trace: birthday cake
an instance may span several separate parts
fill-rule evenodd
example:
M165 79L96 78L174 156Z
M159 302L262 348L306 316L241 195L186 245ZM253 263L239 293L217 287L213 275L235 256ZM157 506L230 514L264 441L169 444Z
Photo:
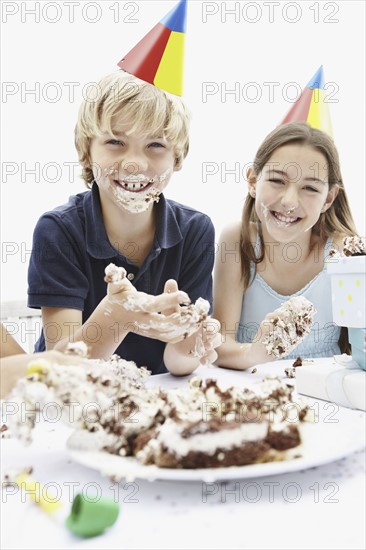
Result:
M250 464L284 459L288 450L296 447L301 443L300 426L307 414L308 408L304 401L293 402L292 397L293 388L275 378L269 378L260 383L254 384L255 389L240 389L236 387L221 389L215 380L203 381L195 377L191 378L188 389L164 390L158 387L148 387L145 383L149 376L148 370L114 356L110 361L89 361L86 366L41 365L25 378L19 381L10 397L12 401L26 403L27 417L12 415L10 428L13 434L29 444L37 416L51 402L58 405L62 413L62 420L74 428L68 443L72 449L82 451L102 451L121 456L133 457L144 464L154 464L163 468L203 468ZM296 417L290 419L292 403Z

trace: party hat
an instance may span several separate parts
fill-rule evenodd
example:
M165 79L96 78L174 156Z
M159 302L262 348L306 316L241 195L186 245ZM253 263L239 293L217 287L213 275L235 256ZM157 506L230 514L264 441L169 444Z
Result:
M161 89L173 94L181 96L183 92L183 78L184 50L186 23L187 0L181 0L176 6L118 63L120 68L142 80L150 83Z
M285 124L289 122L307 122L311 127L319 129L332 136L332 128L328 104L326 101L324 85L324 79L323 66L320 67L311 79L281 124Z

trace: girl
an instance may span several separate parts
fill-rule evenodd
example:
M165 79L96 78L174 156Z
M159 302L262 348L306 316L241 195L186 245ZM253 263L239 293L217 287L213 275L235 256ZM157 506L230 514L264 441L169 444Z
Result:
M267 354L262 341L269 328L268 319L276 315L276 308L293 296L303 296L313 303L317 312L311 332L288 358L331 356L345 350L347 338L341 337L341 329L332 322L332 307L330 282L324 261L331 247L340 247L345 236L357 234L341 177L338 154L333 142L326 134L303 123L290 123L279 127L266 137L258 151L252 167L247 170L248 190L241 221L223 230L220 242L220 251L237 249L239 254L217 255L214 282L214 317L221 322L224 342L218 349L218 366L242 369L275 359Z

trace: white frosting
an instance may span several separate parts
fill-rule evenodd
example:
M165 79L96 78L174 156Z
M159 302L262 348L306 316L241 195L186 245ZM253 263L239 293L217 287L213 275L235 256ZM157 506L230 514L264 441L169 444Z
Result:
M198 298L195 303L179 307L179 310L169 315L165 315L157 313L151 313L148 318L148 322L135 321L136 329L162 331L166 332L171 340L178 338L187 337L194 333L206 319L210 308L209 302L202 298ZM123 282L124 286L123 291L114 294L108 293L108 298L110 302L119 304L126 310L137 312L154 312L157 297L138 291L126 277L126 270L111 263L105 269L105 282L117 284ZM198 339L197 346L197 353L200 357L206 353L203 342ZM182 292L182 301L189 299L186 294ZM161 297L159 305L164 311L164 306L161 302ZM168 300L168 294L166 296Z
M113 283L117 283L121 282L125 278L127 274L126 270L122 267L118 267L112 263L110 263L105 269L105 276L106 282Z
M141 213L145 211L155 202L159 202L161 192L163 191L159 188L159 185L163 186L165 182L172 172L171 168L167 168L162 174L156 175L148 180L144 174L131 174L122 177L127 189L122 186L118 186L113 182L109 182L113 193L118 204L122 205L125 209L131 213ZM109 179L114 177L119 178L118 169L112 167L112 168L105 170L105 177ZM146 191L143 188L137 192L132 190L136 184L142 185L142 181L148 183ZM151 188L151 183L155 184Z
M66 349L65 353L68 354L74 355L86 358L88 354L88 348L84 341L78 341L76 342L69 342Z
M338 258L351 256L354 254L366 254L366 241L365 237L355 236L348 236L343 239L343 246L342 250L332 249L330 250L329 255L335 258Z
M212 455L219 449L231 449L239 447L248 442L260 441L264 439L267 434L268 426L266 422L256 423L247 423L239 424L237 428L227 429L221 430L217 432L199 433L185 438L181 436L184 426L176 423L168 419L161 427L157 439L158 442L169 450L180 456L186 456L190 451L197 452L203 452Z
M161 192L158 188L154 187L149 188L146 192L141 192L137 194L119 187L113 187L113 192L115 196L117 203L121 204L123 207L131 213L136 213L136 214L144 212L149 208L151 204L155 202L158 203L159 201Z
M62 421L77 429L69 443L74 449L87 450L106 450L111 453L122 455L131 454L130 441L150 428L156 428L156 438L150 439L137 456L144 462L155 462L165 447L180 456L184 456L190 451L198 451L212 455L218 449L230 449L243 446L246 442L263 440L266 436L268 427L273 425L275 431L288 430L288 424L296 424L299 419L290 414L288 406L293 391L275 377L257 384L252 391L238 388L220 389L214 381L201 382L198 378L191 378L188 389L162 391L159 387L148 388L143 384L150 373L144 368L138 368L135 364L114 356L108 361L90 361L85 365L72 366L52 365L42 372L30 375L20 380L9 399L19 405L18 412L9 418L9 426L13 434L29 444L38 414L46 404L55 403L62 409ZM207 422L215 418L222 421L222 429L200 434L198 429L207 427ZM260 410L254 422L250 422L250 415L241 414L246 407ZM192 422L199 422L188 437L182 437L182 430L191 427ZM306 402L294 407L296 412L306 412ZM224 425L231 420L235 420L236 424ZM24 403L28 413L24 418Z
M112 445L116 437L112 434L109 434L101 428L93 432L81 429L78 429L73 432L69 438L67 443L69 448L82 451L98 451L109 445Z
M288 378L295 378L296 376L296 368L292 366L290 366L286 368L284 372Z

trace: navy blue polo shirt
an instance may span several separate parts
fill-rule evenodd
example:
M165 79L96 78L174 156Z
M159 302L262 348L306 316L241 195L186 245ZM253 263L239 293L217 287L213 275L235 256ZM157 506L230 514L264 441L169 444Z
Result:
M139 290L153 295L161 294L168 279L176 279L180 289L187 292L193 303L199 296L212 302L212 272L214 260L214 228L209 216L161 196L158 204L154 205L157 212L157 225L153 246L140 268L127 258L109 242L103 221L98 187L95 183L91 190L70 197L68 203L44 214L39 220L34 230L32 251L28 273L28 306L34 308L48 307L71 308L82 311L83 324L106 295L106 284L104 280L104 268L111 262L125 268L133 285ZM167 372L163 362L165 343L130 333L115 351L122 358L135 361L138 366L145 366L155 374ZM43 351L45 347L43 332L35 347L35 351ZM117 325L111 322L111 330L115 330Z

